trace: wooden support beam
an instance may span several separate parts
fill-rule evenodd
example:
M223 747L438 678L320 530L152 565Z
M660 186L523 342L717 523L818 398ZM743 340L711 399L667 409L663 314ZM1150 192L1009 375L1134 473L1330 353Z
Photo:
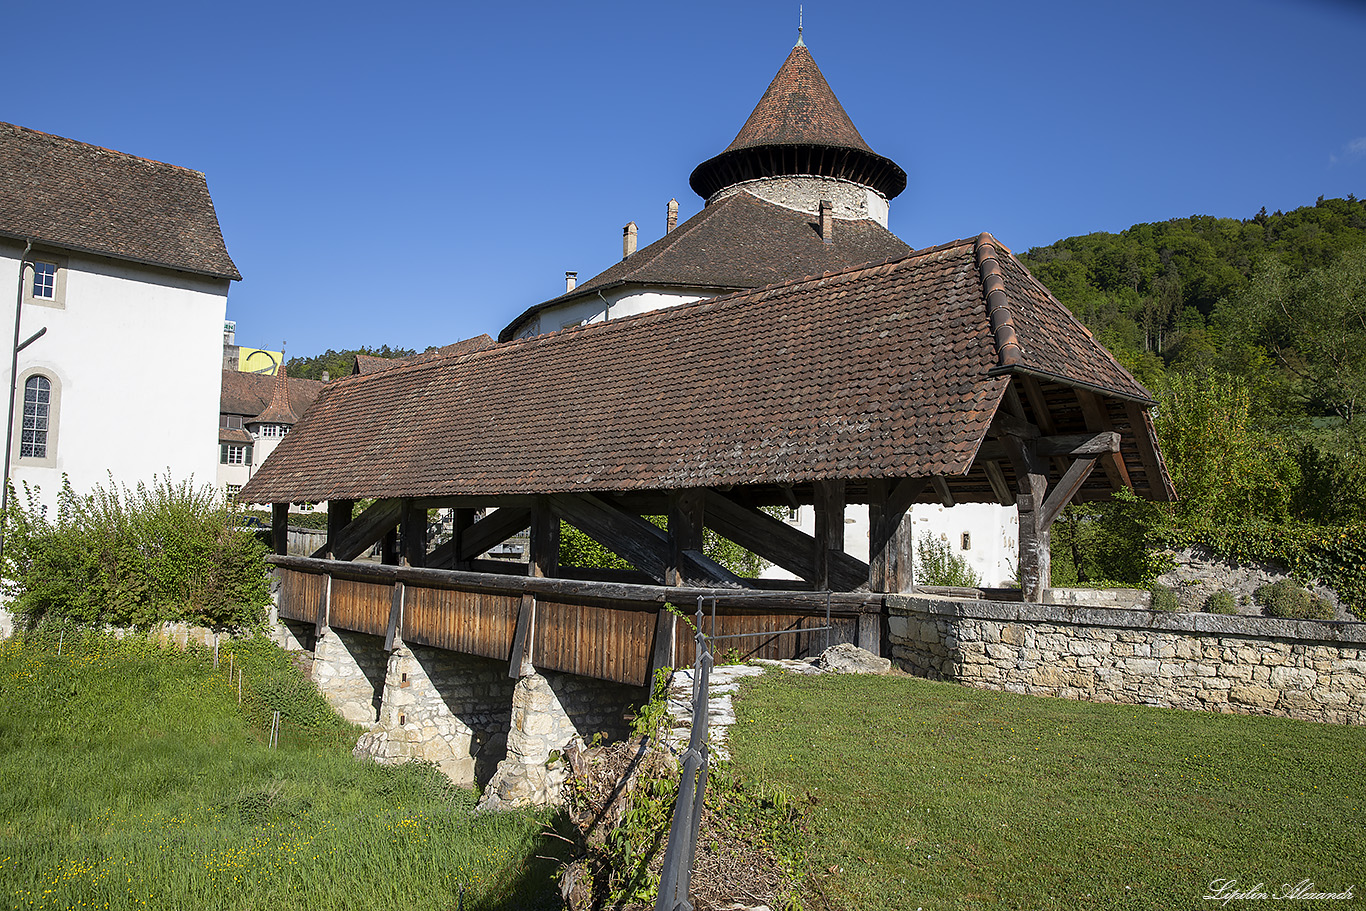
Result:
M497 509L463 530L458 537L460 550L456 552L456 537L430 552L427 563L429 567L446 569L461 568L456 563L465 564L516 534L529 528L531 520L531 507L514 506Z
M409 566L425 566L427 554L427 510L416 506L412 499L404 499L401 519L402 541L402 556Z
M911 506L930 483L926 478L894 480L874 480L869 482L869 587L872 591L897 593L910 591L913 585L913 534Z
M652 686L656 674L660 669L674 667L675 657L677 622L677 615L664 607L660 607L657 613L649 677L646 686Z
M536 610L536 599L534 594L527 592L522 595L512 645L510 651L508 677L515 679L520 678L524 667L531 667L533 659L532 648L534 638L532 634Z
M1074 392L1088 429L1096 432L1113 431L1113 424L1104 403L1097 395L1087 390L1075 388ZM1102 456L1101 465L1113 490L1117 491L1124 488L1132 488L1132 483L1117 442L1115 450Z
M952 508L956 503L951 491L945 478L941 476L935 476L931 479L934 488L942 505L947 508Z
M1157 452L1153 444L1152 425L1146 409L1135 403L1126 402L1125 406L1131 430L1134 435L1140 457L1148 483L1149 491L1148 496L1153 499L1159 499L1159 491L1164 491L1165 485Z
M399 523L403 501L396 499L377 500L357 518L351 519L351 513L354 509L354 501L328 501L329 526L328 542L314 556L329 552L335 560L354 560Z
M1031 440L1009 432L1003 439L1012 461L1017 483L1016 501L1018 517L1019 551L1018 569L1024 601L1042 603L1044 590L1051 585L1051 571L1049 526L1041 521L1041 513L1048 487L1048 464L1034 449Z
M857 646L871 652L875 655L882 656L882 615L869 613L859 615L857 622Z
M600 498L587 494L557 494L550 498L551 507L558 516L660 583L664 582L670 559L668 536L664 531L641 517L619 509Z
M985 472L997 502L1003 506L1010 506L1015 505L1015 495L1010 489L1004 474L997 460L989 460L982 463Z
M1120 435L1112 430L1090 433L1054 435L1030 440L1033 451L1042 457L1059 458L1098 455L1118 452L1121 441ZM1004 443L997 441L986 441L979 448L976 461L997 461L1010 457Z
M388 652L393 650L395 640L401 627L403 609L405 593L405 583L401 580L395 582L391 598L391 606L386 633L384 650Z
M815 512L814 558L816 575L813 582L817 590L834 590L831 575L832 554L844 554L845 514L845 484L843 480L826 480L813 483Z
M705 496L706 525L731 541L809 582L815 582L816 572L813 537L759 510L742 506L723 494L709 488ZM846 554L832 552L829 558L831 582L840 591L852 591L867 585L868 565Z
M271 531L272 549L275 554L284 555L288 553L288 515L290 503L272 503L272 520Z
M331 554L334 559L351 559L351 557L338 557L339 546L347 528L352 524L355 502L351 500L340 499L327 501L327 539L322 550Z
M1097 464L1099 457L1095 456L1077 458L1068 468L1058 483L1052 487L1039 511L1038 522L1045 531L1049 530L1062 509L1074 497Z
M717 585L729 588L749 588L749 584L743 579L699 550L688 549L682 552L682 580L679 585Z
M532 507L530 521L530 532L527 575L544 578L555 577L558 571L559 541L559 518L552 509L550 497L538 497L536 504Z
M323 586L319 607L316 617L314 635L314 646L316 650L317 641L321 636L324 630L330 623L330 609L332 582L332 576L328 575Z
M689 489L671 494L667 519L668 523L669 559L664 578L665 585L683 585L685 576L684 555L687 551L703 552L704 543L705 509L705 495L702 489Z

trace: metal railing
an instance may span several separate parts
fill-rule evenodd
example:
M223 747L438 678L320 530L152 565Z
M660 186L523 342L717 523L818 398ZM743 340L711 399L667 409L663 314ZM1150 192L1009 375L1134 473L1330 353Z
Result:
M825 631L828 648L831 629L829 597L826 593L826 626L716 636L703 633L704 614L703 609L704 597L698 596L696 616L696 657L693 674L692 715L689 743L683 754L680 787L672 818L669 838L664 857L655 911L694 911L689 897L692 869L694 864L710 763L709 726L710 674L714 664L710 643L719 640ZM712 597L712 632L716 627L716 600Z

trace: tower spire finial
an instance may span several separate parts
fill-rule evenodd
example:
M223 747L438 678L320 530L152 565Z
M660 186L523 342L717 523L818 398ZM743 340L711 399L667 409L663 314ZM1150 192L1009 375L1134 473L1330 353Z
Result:
M798 39L795 46L804 46L803 33L803 6L799 3L799 16Z

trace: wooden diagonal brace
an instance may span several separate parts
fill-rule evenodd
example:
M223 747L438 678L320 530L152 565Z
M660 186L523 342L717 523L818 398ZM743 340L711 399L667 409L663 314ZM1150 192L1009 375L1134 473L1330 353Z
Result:
M1060 512L1075 495L1097 464L1100 456L1087 456L1078 458L1072 463L1059 481L1048 494L1039 511L1039 525L1044 529L1049 529Z
M333 559L348 561L353 560L397 526L402 512L402 499L386 499L377 501L338 532L335 540L331 540L312 556L319 557L331 550Z
M705 513L707 526L731 541L809 582L816 580L815 546L813 537L761 511L743 506L712 489L705 494ZM828 555L830 583L835 590L851 591L866 587L868 578L868 564L847 554L833 551Z

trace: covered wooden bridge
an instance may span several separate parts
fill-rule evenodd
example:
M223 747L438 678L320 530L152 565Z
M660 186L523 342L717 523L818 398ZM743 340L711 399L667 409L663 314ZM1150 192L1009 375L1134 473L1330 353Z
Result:
M688 637L676 635L667 602L689 609L699 594L718 596L719 634L822 624L828 602L841 638L878 649L882 594L912 590L911 504L993 502L1018 505L1022 597L1038 601L1049 583L1048 529L1067 502L1100 500L1125 487L1153 500L1174 498L1148 415L1151 397L1002 245L986 234L882 262L627 318L398 366L332 382L241 493L246 501L274 504L277 553L281 554L289 502L328 501L328 544L312 558L279 556L281 617L506 660L514 675L525 665L634 684L647 680L651 667L690 661ZM710 529L799 577L789 584L738 577L703 554L703 529ZM628 560L636 571L616 573L557 565L561 519ZM844 552L845 508L866 503L870 512L870 559L866 564ZM479 561L481 553L530 528L529 564ZM814 537L768 515L761 507L815 504ZM426 541L427 509L454 509L454 536L437 548ZM825 642L813 634L770 641L768 655L788 654ZM352 562L381 541L387 566ZM647 516L668 516L663 529Z

